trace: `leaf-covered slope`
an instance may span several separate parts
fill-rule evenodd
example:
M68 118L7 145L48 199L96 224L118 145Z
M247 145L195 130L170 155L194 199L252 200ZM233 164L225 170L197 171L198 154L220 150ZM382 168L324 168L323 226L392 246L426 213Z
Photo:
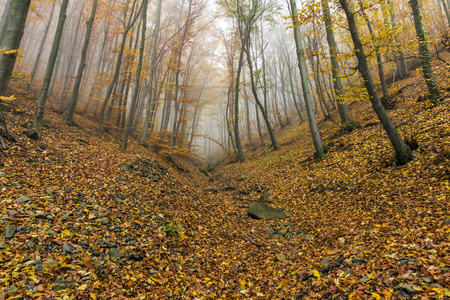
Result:
M22 133L33 112L34 103L18 95L21 112L8 115L9 129L17 142L7 141L9 148L0 163L0 249L0 298L26 295L38 299L289 299L302 298L319 299L422 298L435 299L449 296L450 259L449 255L450 137L449 100L427 109L411 95L418 91L412 86L396 97L396 108L389 113L404 134L412 128L419 146L414 161L402 167L395 166L391 149L385 134L366 103L356 103L351 108L362 128L337 138L335 124L329 122L320 124L329 151L320 163L310 160L313 149L306 125L286 130L279 138L282 150L253 154L255 158L246 163L220 167L210 178L200 174L184 160L176 159L179 168L133 142L128 153L121 152L114 136L100 136L89 120L78 118L81 128L67 127L58 114L48 113L49 122L38 141L31 140ZM249 204L258 199L294 212L284 220L265 221L249 219L246 215Z

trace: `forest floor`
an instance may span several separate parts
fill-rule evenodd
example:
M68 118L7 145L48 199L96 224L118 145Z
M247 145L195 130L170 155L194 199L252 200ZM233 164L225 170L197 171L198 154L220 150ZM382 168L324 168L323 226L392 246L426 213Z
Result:
M391 86L395 106L388 113L403 135L416 142L415 159L404 166L395 166L392 148L368 102L351 103L350 111L362 128L344 135L338 135L338 124L330 121L319 123L328 152L319 163L312 159L313 147L306 124L288 126L277 135L281 150L247 150L247 163L223 165L206 177L188 158L175 158L175 164L132 141L127 153L120 151L117 136L97 134L95 123L77 115L78 127L68 127L58 114L48 110L46 125L36 142L23 134L33 115L36 103L29 95L16 93L17 100L10 106L15 112L7 112L8 129L16 142L5 140L8 147L0 157L0 299L325 299L450 299L450 117L450 102L447 93L438 106L428 107L426 101L417 101L426 92L417 75ZM246 215L249 204L260 199L293 212L283 220L253 220ZM440 80L443 88L449 87L448 76Z

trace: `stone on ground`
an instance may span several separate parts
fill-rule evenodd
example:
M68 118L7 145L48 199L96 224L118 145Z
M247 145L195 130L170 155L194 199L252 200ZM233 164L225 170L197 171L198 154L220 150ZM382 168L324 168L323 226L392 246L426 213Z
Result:
M253 202L249 207L248 212L248 216L249 216L254 219L267 219L271 220L276 219L283 219L287 216L284 213L284 209L282 208L274 208L264 203L258 202Z

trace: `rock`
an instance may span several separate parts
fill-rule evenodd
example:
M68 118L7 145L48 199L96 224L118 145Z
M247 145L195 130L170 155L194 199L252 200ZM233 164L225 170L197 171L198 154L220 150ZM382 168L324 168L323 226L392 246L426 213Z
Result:
M450 218L446 218L444 221L444 224L449 225L450 225Z
M7 291L9 294L15 293L19 290L18 289L15 285L11 285Z
M28 129L30 130L25 130L23 133L29 138L33 140L38 140L39 138L38 132L37 131L33 129Z
M423 282L427 283L431 283L432 279L431 281L431 278L425 277L423 277L421 278Z
M357 257L354 257L352 261L354 262L352 263L359 264L364 264L365 262L365 260L361 258Z
M36 244L32 241L30 240L27 242L27 246L31 249L35 248Z
M249 216L254 219L271 219L269 220L278 219L283 219L286 217L284 213L282 208L274 208L264 203L258 202L253 202L249 207L248 212L248 216Z
M293 212L289 210L285 210L284 213L286 216L290 216L293 215Z
M0 250L7 249L10 247L9 244L8 244L4 242L0 242Z
M274 229L270 228L269 228L265 231L269 234L275 234L276 232Z
M61 219L61 222L65 223L69 218L70 217L66 214L65 213L62 217L61 215L60 221Z
M5 238L7 239L11 239L14 235L15 234L17 229L16 226L12 225L9 225L5 227Z
M57 263L56 261L52 259L49 259L45 261L42 263L45 265L56 265Z
M57 234L58 233L54 230L53 229L49 230L47 234L51 236L53 236Z
M63 253L64 251L67 255L68 254L72 253L72 249L70 245L66 243L63 243Z
M0 172L0 177L5 176L5 173L4 172Z
M366 284L372 280L370 277L367 276L363 276L365 277L361 278L361 282L364 284Z
M54 189L49 187L49 188L46 189L46 193L49 195L52 195L54 193Z
M10 217L6 214L3 214L1 218L1 220L8 220L9 218Z
M323 258L319 264L323 267L327 267L332 261L333 260L329 257L324 257L326 258Z
M39 212L34 215L32 216L35 218L44 219L48 219L48 217L45 213L41 212Z
M34 268L36 272L43 271L43 266L40 264L36 264Z
M272 193L270 192L268 192L264 194L260 197L260 200L267 202L269 202L270 198L272 195Z
M120 251L116 248L111 248L110 251L110 256L114 258L122 258L126 256Z
M284 254L280 253L281 254L277 254L276 257L277 261L282 262L286 260L286 256Z
M94 267L97 272L99 273L106 268L106 266L100 263L94 263Z
M106 218L105 218L101 220L101 225L109 225L109 220Z
M54 284L53 285L53 290L58 291L63 290L67 288L70 288L70 284L65 280L55 280Z
M405 283L405 284L402 285L401 289L405 291L410 294L415 294L416 292L411 286Z
M18 197L15 201L15 203L20 204L31 202L31 199L25 196L22 196Z
M439 284L437 283L434 283L429 286L433 288L441 289L444 288Z

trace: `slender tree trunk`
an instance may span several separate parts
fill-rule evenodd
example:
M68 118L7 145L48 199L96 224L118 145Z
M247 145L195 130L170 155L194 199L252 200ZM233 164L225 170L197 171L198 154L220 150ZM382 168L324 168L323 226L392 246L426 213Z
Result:
M448 24L449 27L450 25L450 15L449 8L447 4L446 0L441 0L446 16Z
M325 152L325 150L316 121L314 112L312 106L312 102L310 89L308 83L308 74L306 64L304 59L304 55L302 43L300 36L300 31L298 19L297 8L295 0L288 0L290 1L292 20L294 27L294 36L296 45L297 53L298 65L301 76L301 79L305 103L311 132L317 156L320 159Z
M412 9L413 13L414 20L416 32L419 44L419 51L421 56L421 60L423 75L432 101L435 105L437 103L440 96L440 90L434 77L432 69L431 60L431 54L428 48L428 44L422 23L422 18L419 5L418 0L409 0L409 3Z
M240 162L246 161L245 158L240 138L239 127L239 96L240 84L240 80L242 69L244 58L244 47L245 46L241 45L240 53L239 56L238 65L235 83L234 102L234 130L235 144Z
M375 52L377 61L378 70L380 81L382 88L383 95L385 99L389 99L389 93L388 91L384 73L383 63L379 47L376 40L375 33L372 26L370 21L366 13L365 13L363 4L361 0L359 0L359 2L360 8L367 26L373 42L375 48Z
M371 75L369 71L367 60L359 35L354 15L351 11L347 2L347 0L339 0L347 18L350 31L354 46L354 50L358 60L358 68L364 80L364 84L369 94L372 105L374 110L382 124L392 144L397 156L398 162L401 164L405 164L414 157L413 156L411 149L405 144L396 128L386 113L378 95Z
M409 73L409 69L405 58L404 52L400 50L400 46L398 45L397 45L396 56L396 60L397 68L396 73L398 73L398 77L400 80L405 78L407 77ZM387 4L389 5L389 10L392 26L394 30L396 30L398 26L397 25L397 20L396 18L393 4L391 0L387 0ZM398 37L396 37L397 43L398 44L399 44L398 39Z
M151 107L151 103L154 101L153 96L153 82L155 75L156 58L157 58L156 54L158 42L159 30L160 26L161 14L162 0L159 0L156 15L155 28L153 34L152 48L151 59L151 63L149 77L150 82L149 83L148 100L147 102L146 113L143 132L140 142L142 143L146 143L147 136L149 127Z
M179 106L178 94L179 90L179 76L181 63L182 53L183 48L186 41L186 38L189 27L189 23L191 15L192 5L192 0L189 0L188 16L187 17L181 41L180 42L178 57L176 66L175 81L175 86L174 105L175 107L173 123L170 139L169 157L172 158L173 150L175 143L175 137L178 120Z
M36 73L43 50L47 37L49 30L53 17L56 4L56 2L53 2L50 16L48 21L44 30L43 39L42 37L41 42L32 70L31 75L31 79L30 83L34 82L35 77Z
M10 14L13 1L14 0L8 0L8 1L5 6L0 23L0 45L2 44L4 36L6 32L8 21L9 16Z
M111 83L108 87L105 98L102 105L99 120L98 130L101 131L103 130L103 122L105 111L113 90L118 78L119 78L122 60L128 33L134 25L139 15L137 12L133 17L134 11L138 0L134 0L131 11L131 14L129 20L124 29L123 36L118 56L116 62L116 66ZM125 21L127 17L127 8L125 11Z
M347 124L353 124L354 127L354 122L349 114L347 105L345 103L344 99L342 99L343 92L343 88L341 78L339 72L340 72L340 68L337 55L338 49L335 39L334 35L329 7L328 0L321 0L323 13L325 21L326 32L327 40L329 48L333 81L333 82L340 119L342 125Z
M45 105L48 93L50 83L54 70L55 62L57 58L65 22L67 14L67 9L69 0L63 0L61 5L57 27L51 51L44 79L38 99L38 103L33 122L33 125L36 130L40 130L42 128L42 124L44 112Z
M141 39L141 44L140 49L139 60L137 69L136 74L136 81L130 107L130 110L126 126L122 143L122 150L126 151L127 147L128 138L131 131L131 127L133 120L137 97L139 93L140 84L142 67L144 55L145 45L145 37L147 22L147 14L148 0L143 0L142 20Z
M84 69L86 65L86 58L93 26L96 14L97 8L98 0L93 0L93 4L91 12L90 18L87 23L86 33L81 55L81 59L77 74L76 80L72 92L71 97L69 101L69 106L65 118L66 122L70 125L74 125L73 117L78 100L79 91Z
M31 0L12 0L10 12L8 16L5 34L1 44L2 51L13 51L12 53L0 53L0 95L4 95L10 80L15 64L17 56L17 53L12 50L19 50L21 40L22 38Z

